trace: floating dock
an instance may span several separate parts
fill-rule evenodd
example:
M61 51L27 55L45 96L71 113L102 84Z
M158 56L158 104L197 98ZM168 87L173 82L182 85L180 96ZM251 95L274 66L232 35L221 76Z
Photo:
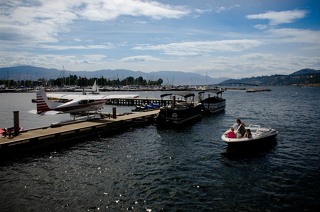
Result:
M153 110L149 111L137 112L113 117L109 116L105 118L99 118L84 120L78 120L53 124L50 126L34 129L27 130L20 133L19 135L5 138L1 136L0 141L0 158L7 157L13 157L17 156L21 153L32 153L36 149L46 148L54 145L63 144L68 144L79 141L80 139L102 135L109 135L120 132L127 129L152 123L155 117L159 112L159 110Z

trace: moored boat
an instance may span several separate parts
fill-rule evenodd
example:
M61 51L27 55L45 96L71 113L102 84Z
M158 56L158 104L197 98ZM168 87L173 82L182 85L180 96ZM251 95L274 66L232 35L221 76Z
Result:
M226 105L226 101L222 96L223 91L220 90L216 92L213 92L217 95L211 97L209 93L207 98L204 97L205 93L206 92L199 92L199 101L202 105L203 109L205 112L214 114L216 113L223 112L225 109Z
M153 110L158 109L160 108L160 104L156 103L152 103L148 104L135 106L137 107L133 110L131 110L135 112L138 111L142 111Z
M156 122L157 126L162 127L177 126L181 126L194 122L198 120L201 120L202 116L202 104L194 101L194 98L195 94L193 93L179 93L175 94L165 94L161 95L161 99L162 98L166 96L172 96L173 100L171 105L163 106L160 108L160 112L158 114L156 118ZM184 99L179 99L179 97L181 97Z
M247 127L245 127L247 131L249 129L251 133L251 135L249 138L245 136L236 138L230 138L226 135L231 131L227 130L221 137L221 139L227 143L229 145L243 145L248 144L257 145L261 143L270 142L274 140L278 134L278 131L274 129L261 127L260 125L250 125ZM235 134L237 134L237 129L235 129Z

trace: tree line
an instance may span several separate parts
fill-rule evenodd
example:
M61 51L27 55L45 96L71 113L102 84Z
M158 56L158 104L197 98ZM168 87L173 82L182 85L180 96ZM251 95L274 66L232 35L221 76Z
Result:
M23 86L26 87L45 86L54 87L59 86L57 87L64 86L78 86L83 87L88 86L92 86L96 80L98 85L103 87L106 86L110 86L114 87L121 86L159 86L164 82L160 77L158 80L147 80L140 76L140 77L135 78L131 76L122 80L118 79L120 78L111 80L111 79L103 77L99 78L88 78L75 75L70 75L67 77L62 77L55 79L46 80L45 78L40 78L36 81L28 80L22 80L18 81L12 80L0 80L0 85L5 85L8 87L19 87Z

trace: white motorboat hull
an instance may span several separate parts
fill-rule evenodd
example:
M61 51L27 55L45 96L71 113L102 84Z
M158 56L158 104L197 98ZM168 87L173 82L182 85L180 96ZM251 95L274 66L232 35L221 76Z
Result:
M228 138L225 134L229 132L231 130L227 130L221 137L221 139L227 143L229 145L251 144L257 144L266 142L271 141L278 135L278 131L274 129L268 128L262 128L258 125L251 125L248 127L246 127L246 129L250 129L252 134L252 138L248 138L244 137L240 138Z

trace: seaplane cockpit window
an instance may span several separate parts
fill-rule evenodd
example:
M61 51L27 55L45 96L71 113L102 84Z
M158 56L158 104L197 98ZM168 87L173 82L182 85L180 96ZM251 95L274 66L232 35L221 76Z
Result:
M81 104L87 104L88 102L88 100L82 100L78 103Z

